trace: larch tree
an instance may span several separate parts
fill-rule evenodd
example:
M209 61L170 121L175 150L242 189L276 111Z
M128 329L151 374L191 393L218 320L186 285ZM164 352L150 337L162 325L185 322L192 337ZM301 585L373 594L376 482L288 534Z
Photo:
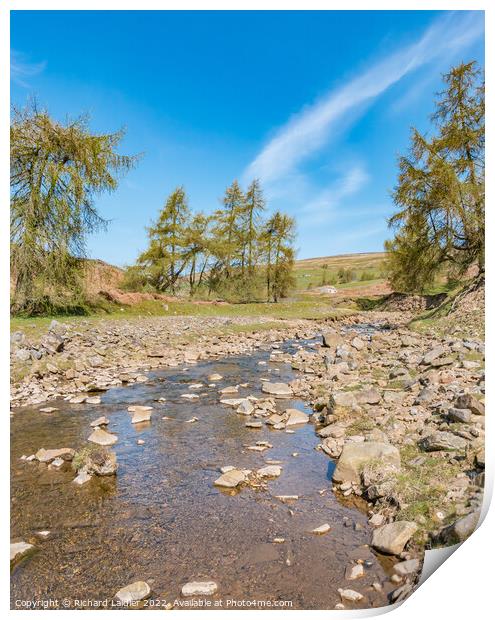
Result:
M123 131L105 134L95 134L90 131L88 117L81 117L63 124L52 119L46 110L40 110L34 103L24 109L14 109L10 128L11 200L10 226L11 252L11 272L14 280L13 311L38 312L76 303L82 294L80 276L83 264L81 260L85 255L87 235L105 227L107 223L95 207L95 196L117 189L119 175L128 170L136 163L137 157L118 154L117 149L124 135Z
M256 251L262 215L265 209L265 201L259 179L254 179L247 189L243 217L245 224L245 242L247 246L247 267L249 275L253 273L257 260Z
M216 211L214 215L215 221L215 228L214 233L216 238L217 254L221 268L227 279L231 276L232 271L236 264L240 264L243 269L243 260L240 241L241 237L240 219L245 207L245 196L241 189L237 180L234 180L232 184L226 189L223 201L223 208Z
M388 253L387 268L392 287L403 292L423 291L431 284L440 270L445 269L453 277L463 276L471 265L477 264L480 273L484 273L485 197L484 187L485 181L484 146L485 142L484 99L484 84L482 75L474 61L454 68L444 76L445 89L439 94L432 120L437 133L429 139L414 128L411 133L411 147L408 155L400 157L398 182L393 194L394 201L399 210L389 219L389 225L396 230L395 237L384 245Z
M295 257L295 251L293 246L295 238L295 220L289 216L281 213L277 211L269 220L266 225L264 236L266 241L267 296L269 301L271 299L276 302L281 298L286 297L291 289L294 285L293 269Z
M150 242L147 250L140 255L138 263L146 272L148 280L157 291L164 291L169 290L175 294L178 281L187 265L190 257L190 250L188 242L187 230L189 223L190 213L185 192L183 187L178 187L170 194L156 221L148 230L148 234Z
M206 270L212 253L213 247L210 228L212 219L202 213L198 213L193 216L189 225L186 231L186 242L189 249L189 257L190 262L189 269L189 278L190 296L193 297L197 290L201 288L204 280Z

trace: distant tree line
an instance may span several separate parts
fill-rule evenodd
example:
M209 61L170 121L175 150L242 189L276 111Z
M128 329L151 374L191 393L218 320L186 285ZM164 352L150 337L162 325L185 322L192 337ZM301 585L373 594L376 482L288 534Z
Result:
M432 116L435 131L431 138L412 128L410 153L399 158L399 176L393 197L398 210L388 222L395 231L395 237L386 243L385 248L388 252L387 262L389 278L394 289L406 292L424 291L441 271L453 279L463 276L474 263L478 266L480 274L484 275L485 231L485 107L484 82L482 74L474 61L453 68L444 77L445 88L438 96L435 112Z
M226 189L220 208L209 215L191 212L184 187L177 187L168 197L156 220L148 229L149 246L139 257L135 266L129 267L126 274L126 287L136 290L152 290L173 294L187 292L192 297L209 297L214 295L223 299L240 302L258 300L277 301L287 295L294 283L293 277L295 226L293 218L278 212L265 219L266 204L260 183L255 178L244 193L236 180Z

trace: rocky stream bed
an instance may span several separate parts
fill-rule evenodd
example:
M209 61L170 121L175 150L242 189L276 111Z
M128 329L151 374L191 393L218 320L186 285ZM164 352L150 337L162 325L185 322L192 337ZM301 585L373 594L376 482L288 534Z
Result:
M188 601L247 601L260 608L269 601L301 609L321 609L382 606L409 596L417 579L425 546L450 544L466 538L477 524L484 480L484 345L479 341L416 334L401 326L400 317L378 314L334 324L299 321L281 329L249 334L197 337L173 347L149 326L133 339L116 326L89 335L72 333L60 323L53 323L43 343L27 344L23 335L13 335L13 360L38 364L37 350L44 362L14 387L11 419L12 499L11 531L12 607L19 600L68 599L72 608L77 600L99 600L149 607L179 607Z

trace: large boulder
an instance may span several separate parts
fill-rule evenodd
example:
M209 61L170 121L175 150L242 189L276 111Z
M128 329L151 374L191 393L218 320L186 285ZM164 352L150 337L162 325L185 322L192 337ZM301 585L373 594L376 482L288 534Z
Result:
M395 522L387 524L375 530L373 534L372 543L372 547L383 553L397 555L401 553L407 543L417 530L418 526L414 522L404 521L395 521Z
M343 343L343 339L341 335L337 331L333 330L327 330L322 333L322 339L324 347L335 348Z
M464 450L467 444L466 440L452 433L444 431L439 431L431 434L424 438L420 442L420 446L423 450L428 452L435 451L455 451Z
M285 411L285 413L288 417L286 421L286 426L289 426L301 424L306 424L308 421L308 415L301 411L293 408L290 408Z
M331 394L328 401L327 406L328 411L333 414L336 414L340 411L344 410L348 410L359 411L360 409L359 405L353 392L349 391L338 391Z
M442 346L437 346L427 352L424 356L421 362L422 364L427 365L431 364L432 362L441 356L445 353L445 348Z
M401 463L399 450L395 447L389 444L377 442L366 442L362 443L349 443L345 445L338 461L337 466L333 474L333 480L340 483L349 481L355 483L360 482L360 478L361 472L364 466L372 462L376 462L382 465L390 465L399 470Z
M484 404L477 399L474 395L470 394L461 394L457 399L456 404L456 408L461 409L468 409L475 415L485 415L485 408Z
M474 532L480 519L480 510L477 510L459 519L452 524L441 530L438 536L440 542L449 545L456 544L465 540Z
M355 393L355 397L357 402L361 404L378 404L381 399L381 395L376 389L372 388L368 388L359 391Z

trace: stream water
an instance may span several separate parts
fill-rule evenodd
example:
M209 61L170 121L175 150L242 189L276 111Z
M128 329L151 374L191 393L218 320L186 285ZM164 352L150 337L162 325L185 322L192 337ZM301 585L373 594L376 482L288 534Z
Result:
M112 389L102 395L101 405L70 405L63 401L52 404L60 410L47 415L34 408L16 409L11 422L12 481L11 538L35 542L38 551L12 571L12 608L21 600L68 599L70 607L77 606L76 600L111 600L117 590L139 579L149 583L156 606L180 597L181 586L188 581L216 580L220 588L212 600L222 599L223 608L235 605L264 607L266 601L288 601L296 609L332 609L340 600L337 588L353 588L365 595L357 607L385 606L389 571L385 559L374 556L368 546L371 536L365 513L352 505L345 505L332 493L331 476L335 463L315 448L318 442L311 424L295 427L295 432L245 428L246 417L219 403L219 388L249 382L238 394L261 396L261 378L289 382L295 375L288 364L269 362L270 346L249 355L202 362L187 367L152 372L148 383ZM93 479L81 488L71 482L75 475L69 468L59 472L39 463L20 461L20 456L34 453L40 448L81 447L91 432L90 422L104 414L110 419L108 430L119 437L114 447L119 465L117 477ZM269 482L267 491L244 488L239 492L225 492L213 485L222 465L253 469L262 467L269 460L282 461L282 476ZM127 408L130 404L153 405L151 422L133 426ZM366 560L365 576L356 581L345 580L345 569L358 559ZM289 406L311 413L302 401L277 401L279 411ZM274 447L260 454L245 447L267 439ZM312 529L329 522L331 531L321 537L311 533ZM214 372L224 376L215 387L208 387L207 376ZM284 504L275 495L298 495L300 499ZM280 350L292 352L302 343L286 342ZM380 593L370 586L376 581L386 584ZM200 397L191 401L181 396L195 391ZM189 389L192 383L204 383L202 389ZM36 533L40 531L50 531L44 540ZM282 544L272 543L277 536L286 539ZM194 423L186 422L194 416L200 419Z

